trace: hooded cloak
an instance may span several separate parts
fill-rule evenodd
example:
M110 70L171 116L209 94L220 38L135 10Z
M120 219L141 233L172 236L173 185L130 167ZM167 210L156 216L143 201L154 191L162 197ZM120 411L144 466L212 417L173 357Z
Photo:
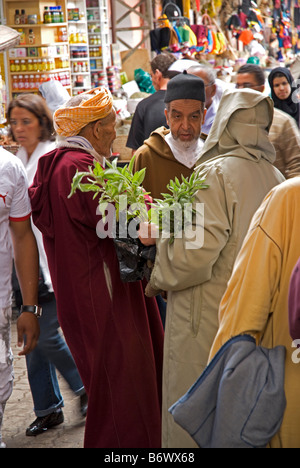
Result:
M171 246L168 238L159 238L156 245L157 251L155 263L150 282L153 289L161 289L168 292L164 347L163 378L163 406L162 439L164 448L195 448L195 443L187 433L175 423L168 410L178 399L184 395L206 367L210 349L218 329L218 313L219 305L230 277L235 259L240 249L252 218L266 195L273 187L284 180L283 176L272 164L275 158L275 152L268 139L268 133L273 117L273 104L270 98L252 90L225 91L199 163L205 162L197 168L199 178L204 179L209 188L197 192L194 205L196 213L193 219L194 238L191 243L191 232L187 229L183 231L181 238L176 238Z
M208 160L220 155L224 156L253 157L257 160L263 158L273 163L276 157L274 147L266 136L268 135L273 119L273 105L272 100L261 93L250 89L243 89L241 90L225 90L221 99L217 114L203 149L199 163L201 164Z

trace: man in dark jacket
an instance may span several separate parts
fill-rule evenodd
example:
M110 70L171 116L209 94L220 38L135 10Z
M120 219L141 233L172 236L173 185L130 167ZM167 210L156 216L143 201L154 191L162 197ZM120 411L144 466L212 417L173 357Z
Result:
M137 105L133 118L127 142L127 147L137 150L156 128L167 125L164 109L165 109L164 99L169 78L168 69L172 63L176 61L175 57L171 54L163 53L154 58L150 64L151 68L151 74L153 85L156 91L155 93L144 99Z

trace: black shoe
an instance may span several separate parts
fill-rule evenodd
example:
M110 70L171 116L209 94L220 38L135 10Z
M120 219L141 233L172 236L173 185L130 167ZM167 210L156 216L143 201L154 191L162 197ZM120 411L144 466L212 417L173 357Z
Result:
M80 411L82 416L86 418L88 406L88 397L86 393L84 393L84 394L80 396Z
M36 436L46 431L51 428L61 424L64 422L64 416L62 410L60 410L43 417L38 417L26 430L26 436Z

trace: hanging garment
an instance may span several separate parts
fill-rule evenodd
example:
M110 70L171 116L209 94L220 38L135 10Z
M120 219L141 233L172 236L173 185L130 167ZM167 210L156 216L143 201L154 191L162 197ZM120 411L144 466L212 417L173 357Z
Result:
M171 34L170 28L168 27L163 27L165 28L160 28L152 30L150 32L151 50L154 51L159 51L169 46Z
M197 46L206 48L207 47L208 39L207 40L208 33L208 29L206 26L202 25L191 25L191 28L195 35L197 39Z

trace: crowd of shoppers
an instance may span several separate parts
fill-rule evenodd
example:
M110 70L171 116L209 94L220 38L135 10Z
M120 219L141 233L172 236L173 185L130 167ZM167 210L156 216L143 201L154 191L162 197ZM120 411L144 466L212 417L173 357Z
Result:
M28 373L37 419L27 430L27 435L35 435L62 422L63 401L53 370L67 368L66 379L75 393L79 395L83 414L87 410L85 448L196 448L196 442L173 418L169 410L193 385L222 347L233 337L250 334L257 344L269 349L283 345L286 351L284 386L286 405L280 429L268 442L269 447L300 447L300 433L298 426L300 411L297 394L297 363L293 357L300 327L298 213L300 163L299 138L299 103L295 101L295 89L287 69L274 70L269 77L272 97L264 95L265 76L260 68L250 64L238 70L236 89L222 91L214 103L217 88L211 71L197 66L166 80L163 96L164 117L168 126L157 129L136 148L135 170L146 168L145 189L158 199L170 179L194 173L209 186L196 194L192 232L185 232L172 243L162 235L151 239L152 226L148 224L139 239L147 245L156 244L156 260L149 283L153 296L162 291L167 292L167 312L164 332L155 298L145 296L146 282L123 283L120 277L117 257L111 237L100 239L97 235L97 201L91 193L77 192L69 199L71 183L76 171L85 172L95 159L104 167L116 135L116 115L111 94L104 88L98 88L70 99L51 113L41 96L23 95L9 103L8 117L13 137L21 147L16 157L0 151L0 170L5 176L0 179L0 257L4 259L0 264L0 323L0 430L5 404L12 390L12 364L9 336L11 306L9 281L13 254L22 297L23 311L18 321L19 341L26 334L26 345L21 353L26 355ZM201 128L206 116L205 105L212 111L206 139L202 138ZM47 301L38 300L38 276L46 287ZM41 302L45 313L39 321L31 311L37 312ZM152 73L162 80L163 74L158 64ZM47 385L54 389L51 401L46 398ZM66 341L57 334L60 325ZM285 144L280 144L287 131L289 135ZM9 226L14 249L10 247ZM200 241L196 234L201 231L203 235ZM234 399L235 388L229 388ZM31 276L24 273L29 266Z

